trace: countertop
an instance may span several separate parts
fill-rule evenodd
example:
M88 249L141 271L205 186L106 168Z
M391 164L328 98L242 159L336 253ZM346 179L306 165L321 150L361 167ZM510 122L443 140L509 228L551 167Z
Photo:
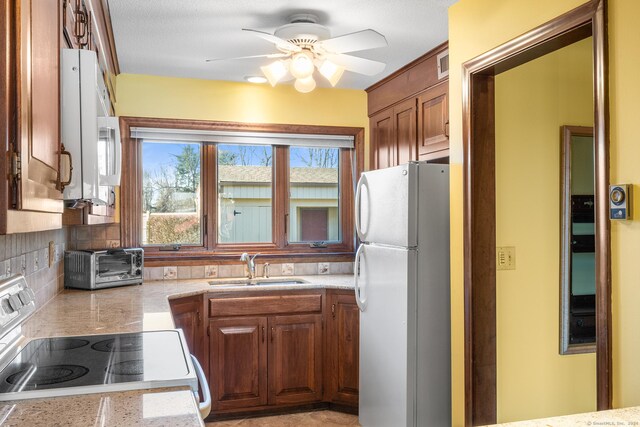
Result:
M539 419L499 424L495 424L494 427L583 427L608 426L640 426L640 406L586 413Z
M213 292L315 289L353 289L353 275L319 275L315 276L294 276L309 282L297 285L224 286L208 284L211 279L166 280L146 282L142 285L107 289L97 291L65 290L35 313L24 325L23 332L27 339L46 337L121 333L173 329L174 325L169 306L169 299L184 297ZM0 402L0 426L84 426L89 425L112 426L165 426L203 426L193 395L188 388L173 388L113 393L106 393L77 396L5 402ZM291 280L290 275L282 280Z

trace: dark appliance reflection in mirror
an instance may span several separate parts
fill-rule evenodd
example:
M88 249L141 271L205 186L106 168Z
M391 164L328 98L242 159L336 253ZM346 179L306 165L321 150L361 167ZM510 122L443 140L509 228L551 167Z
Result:
M593 127L562 126L561 213L562 218L561 255L561 313L560 350L561 354L595 352L596 327L595 322L595 237L594 158Z

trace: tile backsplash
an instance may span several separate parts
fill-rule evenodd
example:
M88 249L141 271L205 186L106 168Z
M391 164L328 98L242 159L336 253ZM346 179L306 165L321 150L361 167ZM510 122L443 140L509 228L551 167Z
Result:
M193 266L173 266L145 267L144 280L163 280L242 277L246 276L246 266L242 263L236 264L216 264ZM120 224L107 224L103 225L81 226L69 227L68 240L68 249L100 249L120 246ZM269 266L269 276L315 275L322 274L348 274L353 273L353 262L330 262L302 263L274 263ZM261 278L264 274L264 264L256 263L256 274Z
M63 265L64 251L66 246L69 229L65 227L61 229L40 232L5 235L0 235L0 279L4 279L19 273L25 275L27 282L34 291L36 296L36 305L38 309L63 289L64 283L63 274L64 270ZM53 260L51 267L49 265L49 241L54 241Z
M182 266L145 267L144 272L144 280L163 280L217 278L225 278L246 277L246 268L244 264L221 264L219 265L191 266L192 267ZM292 263L270 264L268 268L268 274L271 277L282 276L293 276L327 274L353 274L353 262L320 262L318 263ZM256 274L259 278L264 276L264 264L256 263Z
M120 223L97 225L85 226L69 226L68 249L74 250L93 249L100 249L116 247L120 247Z

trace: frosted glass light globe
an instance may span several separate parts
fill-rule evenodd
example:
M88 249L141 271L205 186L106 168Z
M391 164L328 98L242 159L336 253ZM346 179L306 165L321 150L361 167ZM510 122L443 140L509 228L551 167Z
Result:
M314 90L316 86L316 83L312 76L302 79L297 79L295 83L294 82L294 86L296 90L302 93L306 93L310 92Z
M292 57L289 71L295 78L300 79L304 79L311 76L314 71L313 54L307 50L297 53Z

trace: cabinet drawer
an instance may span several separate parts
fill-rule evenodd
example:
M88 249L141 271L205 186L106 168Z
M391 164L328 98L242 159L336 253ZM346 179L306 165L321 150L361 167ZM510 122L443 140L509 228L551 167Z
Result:
M312 295L293 295L271 296L227 298L209 299L209 309L210 317L268 314L321 312L322 308L322 294L314 294Z

